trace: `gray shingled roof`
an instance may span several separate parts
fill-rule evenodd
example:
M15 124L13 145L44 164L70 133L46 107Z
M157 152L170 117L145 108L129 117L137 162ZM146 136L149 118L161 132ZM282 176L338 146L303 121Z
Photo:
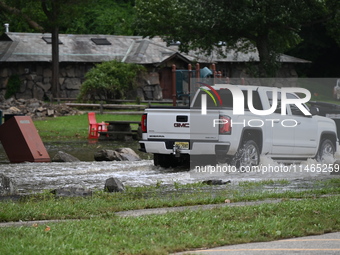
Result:
M250 60L258 61L258 55L256 51L245 54L232 52L228 53L227 57L219 57L216 53L209 56L192 52L186 54L178 52L178 47L174 46L168 47L161 38L157 37L151 39L138 36L93 35L84 35L60 34L59 37L61 44L59 44L59 58L60 62L102 62L116 59L124 62L142 64L159 64L175 56L179 57L188 62L196 61L200 63L223 62L246 62ZM51 34L31 33L15 33L9 32L0 36L0 62L51 62L51 44L49 44L42 38L47 37L51 37ZM304 63L310 62L305 60L285 55L282 55L281 62ZM90 38L106 38L112 45L97 45Z

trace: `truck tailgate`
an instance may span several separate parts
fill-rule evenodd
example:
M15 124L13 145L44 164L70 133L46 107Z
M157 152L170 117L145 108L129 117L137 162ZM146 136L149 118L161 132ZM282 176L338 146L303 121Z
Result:
M214 119L218 119L219 117L218 111L210 112L209 110L207 115L201 115L201 111L196 109L179 109L175 108L167 109L156 109L150 108L146 109L147 117L147 140L157 139L192 140L218 140L218 125L214 125Z
M219 115L219 111L208 111L207 115L202 115L200 110L195 109L191 109L190 120L190 139L193 140L205 140L203 141L212 140L218 140L218 134L219 128L218 123Z

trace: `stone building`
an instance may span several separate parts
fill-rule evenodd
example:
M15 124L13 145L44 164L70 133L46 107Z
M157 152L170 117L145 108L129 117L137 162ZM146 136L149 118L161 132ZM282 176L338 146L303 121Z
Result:
M258 56L256 51L245 54L241 53L231 52L224 58L217 55L206 56L191 52L185 54L178 51L178 45L168 45L158 37L150 39L137 36L87 35L59 34L59 50L60 72L59 76L60 98L76 98L87 71L93 68L95 64L116 59L123 62L140 64L145 66L148 71L148 77L139 88L139 94L149 99L168 99L172 97L171 88L172 73L171 68L174 63L178 69L187 69L188 64L200 63L201 67L210 67L213 62L216 66L216 70L221 72L223 76L234 77L247 77L246 67L250 60L254 64L258 63ZM9 78L13 75L19 75L21 83L20 89L16 94L16 98L35 98L42 100L50 98L51 94L51 78L52 74L51 61L51 35L38 33L16 33L8 32L0 35L0 95L5 93ZM298 77L294 68L295 64L308 63L308 61L285 55L281 55L281 61L283 65L278 75L285 78Z

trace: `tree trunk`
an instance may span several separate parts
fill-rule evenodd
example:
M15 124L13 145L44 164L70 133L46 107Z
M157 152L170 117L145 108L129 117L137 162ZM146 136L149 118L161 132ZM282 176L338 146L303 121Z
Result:
M259 36L256 41L256 46L258 51L259 57L259 76L260 78L264 77L268 77L268 68L270 65L271 60L270 53L267 36Z
M60 98L59 78L59 27L55 26L52 30L52 92L53 98Z
M59 87L59 27L58 23L59 11L59 5L58 1L54 1L54 0L50 2L46 0L41 0L42 8L49 21L50 25L50 28L52 36L52 79L51 83L52 99L53 101L53 98L60 98ZM50 9L48 7L48 2L51 4Z

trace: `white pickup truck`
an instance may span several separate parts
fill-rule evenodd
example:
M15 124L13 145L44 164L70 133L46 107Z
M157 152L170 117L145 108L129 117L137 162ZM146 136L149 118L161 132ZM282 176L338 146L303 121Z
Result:
M239 167L243 165L249 166L258 165L261 153L281 162L303 161L309 158L313 158L322 163L326 157L333 156L336 151L338 144L337 132L335 123L332 119L315 115L319 112L317 108L309 109L291 89L256 86L247 86L224 84L211 86L204 86L198 89L192 100L190 107L151 107L146 109L142 117L142 138L140 142L140 151L154 154L154 164L163 167L172 167L189 163L193 158L200 159L204 157L212 158L219 162L228 163Z

